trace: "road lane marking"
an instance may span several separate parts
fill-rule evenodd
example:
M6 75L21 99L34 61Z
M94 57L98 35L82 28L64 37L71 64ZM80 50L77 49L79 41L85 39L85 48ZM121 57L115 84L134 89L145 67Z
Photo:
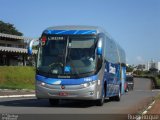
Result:
M151 91L155 92L153 91L160 92L160 90L159 89L155 89Z
M141 117L139 117L135 120L141 120Z
M148 107L142 114L144 115L145 113L146 115L149 110L150 109L151 109L155 102L155 99Z
M0 96L0 98L11 98L24 97L35 97L35 94L28 94L24 95L10 95Z
M144 110L141 114L142 115L135 120L141 120L143 115L146 115L150 109L151 109L155 102L155 100L147 107L148 108Z
M134 91L139 91L142 92L140 91L145 92L150 91L151 92L153 90L136 90Z
M153 106L155 102L154 100L151 104L151 106Z
M141 114L144 115L147 113L147 110L146 110Z

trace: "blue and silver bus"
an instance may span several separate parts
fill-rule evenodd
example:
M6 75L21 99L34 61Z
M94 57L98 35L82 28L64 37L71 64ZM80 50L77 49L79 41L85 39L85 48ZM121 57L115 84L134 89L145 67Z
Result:
M39 99L49 99L50 105L58 104L60 100L66 99L81 100L91 100L95 101L96 105L101 106L103 105L105 98L113 98L118 101L120 101L121 96L124 92L124 87L126 67L126 62L125 53L123 49L101 28L94 26L57 26L53 27L50 27L44 30L41 37L38 41L39 41L39 45L38 49L36 71L36 81L35 85L36 89L36 97ZM29 44L28 51L29 54L32 54L32 47L35 40L31 40Z

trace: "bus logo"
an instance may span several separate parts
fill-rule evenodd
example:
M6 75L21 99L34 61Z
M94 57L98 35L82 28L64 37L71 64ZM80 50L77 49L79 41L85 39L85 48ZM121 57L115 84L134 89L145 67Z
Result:
M63 85L62 84L61 89L65 89L65 86Z

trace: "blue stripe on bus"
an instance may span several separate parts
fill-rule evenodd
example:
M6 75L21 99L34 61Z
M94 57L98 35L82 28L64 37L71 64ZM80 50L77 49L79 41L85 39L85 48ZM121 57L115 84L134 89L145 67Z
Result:
M79 35L77 34L81 35L94 34L98 33L97 32L96 30L46 30L42 33L49 34L55 34L59 35L57 34L68 35Z
M84 78L74 79L64 79L52 78L48 78L40 75L36 75L36 80L49 84L53 84L68 85L79 85L84 83L98 80L98 76L96 75Z

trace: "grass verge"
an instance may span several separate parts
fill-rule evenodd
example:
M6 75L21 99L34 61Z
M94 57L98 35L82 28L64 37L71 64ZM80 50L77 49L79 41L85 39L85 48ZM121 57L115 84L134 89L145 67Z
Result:
M158 96L157 95L155 99L157 100L160 100L160 93Z
M0 89L34 89L35 70L34 67L14 66L1 66L0 69Z
M157 86L160 86L160 79L158 78L156 78Z

